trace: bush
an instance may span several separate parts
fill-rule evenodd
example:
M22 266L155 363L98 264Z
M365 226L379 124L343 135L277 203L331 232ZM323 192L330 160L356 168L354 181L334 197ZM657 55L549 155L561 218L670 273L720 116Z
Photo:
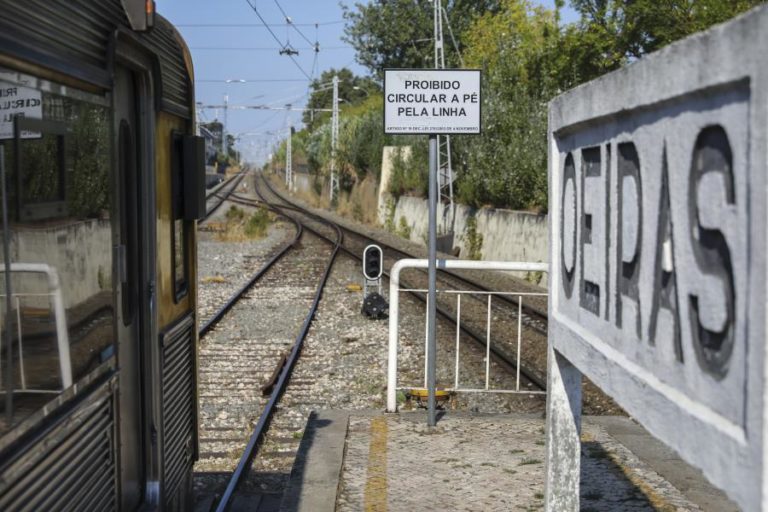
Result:
M260 207L250 216L245 224L244 229L246 236L253 238L259 238L265 236L271 219L268 211L264 208Z
M403 195L412 195L420 197L426 197L428 193L428 164L421 153L425 145L426 138L422 137L414 137L414 142L411 153L412 157L407 159L403 156L401 147L396 151L393 163L392 175L390 176L389 187L389 192L393 197L398 198Z

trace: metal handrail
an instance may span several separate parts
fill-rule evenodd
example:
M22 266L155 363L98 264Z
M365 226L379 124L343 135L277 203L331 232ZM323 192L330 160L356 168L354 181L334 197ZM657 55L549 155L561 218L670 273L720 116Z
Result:
M401 271L407 268L428 268L428 259L403 259L396 262L390 270L388 367L387 378L387 412L397 412L397 353L399 334L399 291L417 291L408 289L399 289ZM536 272L548 272L548 264L535 262L515 262L438 259L436 265L439 270L453 269L458 270L482 270ZM519 378L520 366L519 362L522 309L522 296L529 295L547 295L542 293L536 293L514 292L510 293L498 292L481 292L474 290L465 292L452 291L460 297L462 293L470 293L474 295L485 294L489 296L489 316L490 314L490 300L493 295L511 294L520 297L518 304L518 347L517 386L519 390ZM486 385L484 390L474 390L466 389L461 391L489 392L490 333L486 337ZM456 382L458 388L458 342L460 334L460 321L457 313L457 359ZM491 328L489 320L487 329Z

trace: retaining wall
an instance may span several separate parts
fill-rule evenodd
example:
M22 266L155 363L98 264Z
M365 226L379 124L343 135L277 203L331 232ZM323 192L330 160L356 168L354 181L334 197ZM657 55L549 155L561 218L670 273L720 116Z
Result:
M482 244L479 249L483 260L521 261L544 262L548 261L548 223L547 216L526 212L486 208L476 209L457 204L454 228L455 232L453 247L459 247L461 258L469 259L471 238L469 229L470 219L474 218L476 233L482 236ZM410 231L410 240L426 245L428 233L428 202L421 198L402 196L395 202L387 190L395 155L396 147L385 147L383 154L381 180L378 199L378 220L381 225L387 225L388 220L398 229L403 218ZM536 281L541 277L540 285L547 286L546 276L532 276L521 276ZM410 147L404 147L405 158L410 154ZM438 209L438 225L442 214L442 208Z

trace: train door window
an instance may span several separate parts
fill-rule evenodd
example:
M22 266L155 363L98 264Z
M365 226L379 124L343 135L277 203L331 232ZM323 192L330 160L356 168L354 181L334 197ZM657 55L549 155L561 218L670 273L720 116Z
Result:
M183 136L175 131L171 138L172 149L171 154L171 161L172 184L171 188L172 220L172 262L174 286L174 295L177 302L187 294L188 288L188 258L187 251L188 241L184 218L184 179L183 156Z
M3 336L0 353L0 436L32 414L44 414L44 406L64 390L101 365L114 341L114 314L110 175L111 141L111 114L107 98L0 67L0 150L4 155L6 200L8 205L7 231L3 230L0 254L0 326L10 337ZM6 317L6 284L11 286L10 300L11 315ZM7 263L3 254L11 254Z
M139 244L138 231L139 215L137 209L136 199L137 195L137 170L136 140L130 123L123 119L120 123L118 130L118 138L117 159L120 187L121 204L122 206L119 217L120 221L120 238L124 247L133 253L125 255L125 280L121 288L121 307L123 326L129 326L134 322L138 297L139 272L137 262L139 257L137 253Z

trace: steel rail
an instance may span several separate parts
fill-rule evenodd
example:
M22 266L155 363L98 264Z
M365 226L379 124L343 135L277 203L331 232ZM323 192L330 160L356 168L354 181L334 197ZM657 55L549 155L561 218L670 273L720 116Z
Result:
M239 173L234 175L233 175L214 186L211 190L207 191L206 196L206 200L207 200L218 194L221 190L225 188L231 181L237 177Z
M546 390L546 377L537 370L520 362L520 373L535 386L541 390ZM491 343L490 351L499 363L513 371L517 370L516 358L508 354L494 343ZM462 322L459 327L462 333L466 335L484 347L486 346L486 337ZM285 208L322 221L329 222L320 215L308 211L293 204L282 205L272 205L278 208ZM436 305L437 314L455 325L458 321L449 311L439 305ZM254 200L243 197L237 194L233 194L232 201L241 203L253 205ZM342 245L341 250L356 260L363 261L361 256ZM426 294L410 291L409 293L421 302L426 303ZM330 240L310 226L303 224L306 229L316 235L330 242ZM263 179L269 189L283 202L287 202L284 198L275 192L266 179ZM384 271L383 275L389 279L389 272ZM262 196L262 203L268 204ZM477 285L481 288L487 290L487 288ZM374 241L369 237L363 237ZM354 234L354 230L349 230Z
M293 239L287 243L275 254L239 289L228 299L226 303L217 310L203 325L199 330L199 337L201 338L226 315L229 311L255 283L259 281L268 270L278 261L285 256L289 249L295 247L301 237L303 232L303 228L300 223L289 217L276 212L283 217L293 222L296 228L296 233Z
M333 248L327 264L320 280L310 309L295 340L294 344L266 405L250 437L247 445L238 463L216 508L216 512L224 512L228 510L237 490L247 473L258 450L262 438L268 426L277 403L285 388L297 360L310 327L314 318L326 284L343 241L343 233L339 226L330 222L326 221L336 231L337 239L333 244Z
M224 195L220 197L219 192L225 187L223 186L206 197L206 203L210 198L215 197L221 200L212 208L208 210L206 204L206 214L203 220L205 221L213 215L218 209L237 188L245 176L248 171L241 171L227 182L235 182Z
M342 226L342 229L346 232L377 244L402 255L408 258L420 258L421 256L412 254L381 241L372 238L368 235L347 226ZM438 270L438 274L448 275L457 280L466 284L482 290L487 290L486 285L452 271L444 270ZM524 303L522 307L525 312L537 317L541 320L548 321L548 313L529 304ZM267 185L273 193L284 202L290 204L296 208L300 208L272 187L267 180ZM503 296L498 296L499 300L510 304L516 307L519 305L517 299Z

